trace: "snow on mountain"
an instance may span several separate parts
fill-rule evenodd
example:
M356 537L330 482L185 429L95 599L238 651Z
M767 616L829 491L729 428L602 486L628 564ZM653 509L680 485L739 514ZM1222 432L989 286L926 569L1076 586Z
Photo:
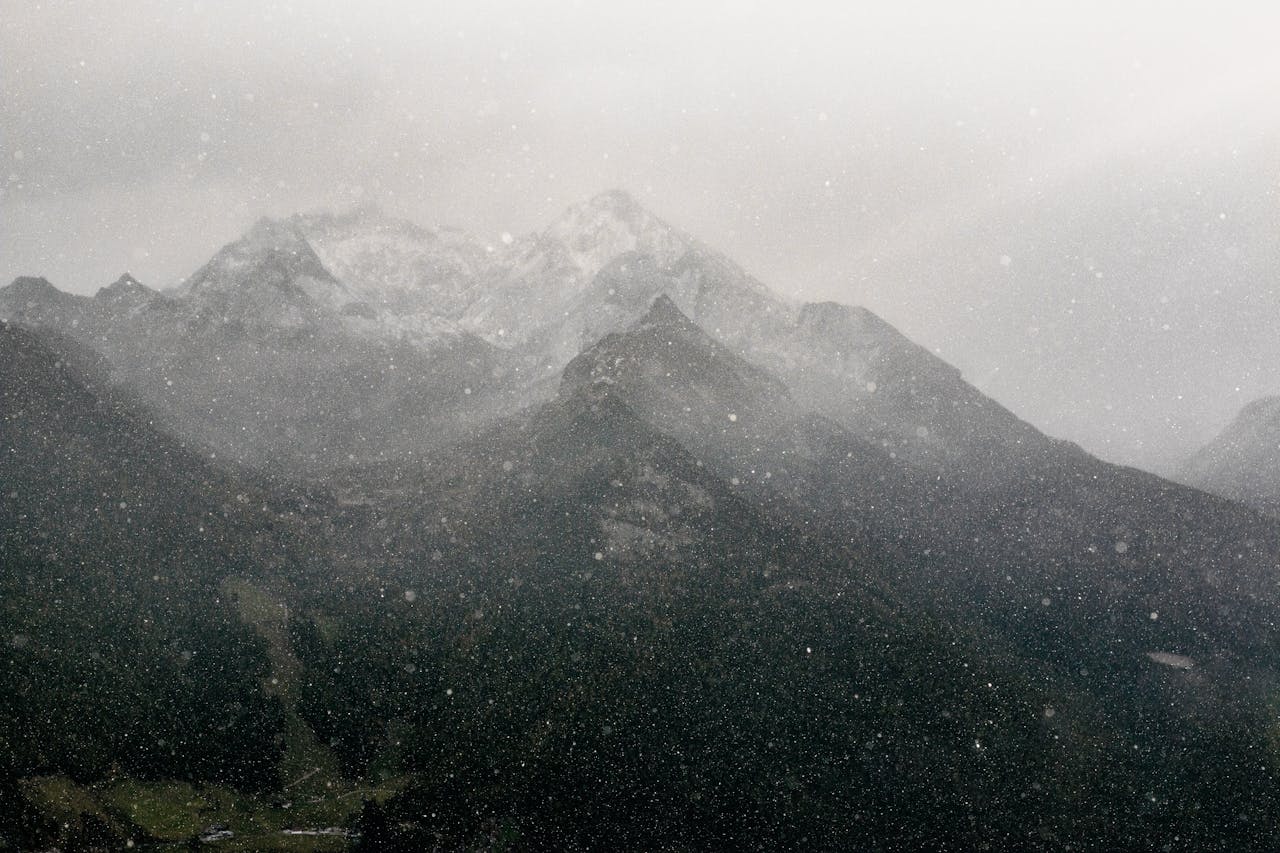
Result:
M369 307L398 316L427 314L454 320L461 314L475 285L494 266L491 254L476 240L460 230L443 228L430 229L387 216L372 207L340 215L325 214L297 215L291 221L315 251L323 265Z
M184 300L205 325L223 323L258 329L309 330L331 324L332 314L357 301L356 295L326 269L302 234L292 223L262 218L240 239L224 247L184 284Z
M760 322L784 321L795 309L728 259L643 209L629 193L614 189L573 206L541 233L516 241L499 259L500 271L478 289L477 296L462 319L461 324L495 345L525 349L545 368L557 370L606 333L624 327L642 316L656 297L665 292L687 316L738 350L744 339L760 332Z
M601 193L585 202L571 207L544 232L545 238L556 242L567 250L569 258L585 277L592 276L620 254L635 252L651 256L662 266L670 265L694 244L692 238L676 230L643 208L633 196L624 190L615 189Z
M91 317L94 330L87 342L118 362L127 361L139 334L153 339L156 353L188 336L245 335L248 357L286 339L314 341L321 349L407 346L420 353L498 348L503 365L500 381L514 391L503 405L520 406L553 396L560 369L597 341L638 321L660 295L735 355L782 378L797 403L928 469L982 458L984 468L997 472L1008 453L1039 446L1044 438L967 384L955 370L866 310L831 303L804 305L778 296L729 259L655 216L624 191L612 189L571 207L542 231L493 252L460 231L422 228L368 208L339 215L317 214L260 220L242 238L222 248L178 290L160 297L126 276L92 300L66 296L46 285L21 280L0 294L0 309L22 320L36 319L66 330ZM123 322L125 314L160 307L154 323Z
M598 272L621 255L635 252L650 257L660 268L671 265L696 242L643 209L629 193L614 189L573 206L541 233L518 240L501 254L500 265L466 311L462 324L491 342L503 346L514 346L557 335L564 337L561 325L574 325L575 308ZM573 353L562 347L553 347L561 365L582 348L575 339Z
M182 286L181 297L205 323L216 322L254 328L290 330L296 333L345 332L358 338L406 343L425 350L448 342L461 334L453 320L458 311L456 301L479 270L478 247L456 232L431 232L368 210L345 215L299 215L283 220L261 219L243 238L223 248Z

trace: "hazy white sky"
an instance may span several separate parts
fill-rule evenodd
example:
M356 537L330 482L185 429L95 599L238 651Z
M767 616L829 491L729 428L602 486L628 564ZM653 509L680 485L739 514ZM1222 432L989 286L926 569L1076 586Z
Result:
M962 368L979 386L1040 426L1112 458L1155 465L1201 441L1251 395L1280 392L1280 296L1280 50L1280 4L1260 3L496 3L28 2L1 0L0 37L0 276L42 273L63 289L89 293L127 269L157 287L180 280L260 216L375 199L386 209L422 222L455 224L486 236L537 229L566 205L610 186L628 187L659 214L719 247L782 292L866 304Z

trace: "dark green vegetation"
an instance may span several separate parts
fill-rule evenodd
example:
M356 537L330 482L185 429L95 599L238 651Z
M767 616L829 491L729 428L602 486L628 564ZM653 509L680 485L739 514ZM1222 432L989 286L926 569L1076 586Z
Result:
M150 425L144 407L108 381L92 355L66 340L3 326L3 398L0 751L0 840L12 847L184 846L216 824L234 833L211 849L1027 849L1272 849L1280 821L1273 573L1280 537L1272 523L1235 505L1102 463L1039 438L1002 468L993 459L944 458L936 470L901 465L833 404L824 416L805 415L783 383L731 354L663 300L631 330L607 336L568 367L558 397L425 461L352 468L309 488L222 467ZM283 835L338 826L357 837ZM962 465L979 465L985 476L964 482Z
M3 455L0 459L0 638L0 839L91 844L170 836L171 821L150 817L191 800L188 783L222 786L221 799L244 810L243 798L278 793L290 744L286 703L263 686L273 669L266 640L237 608L237 596L224 579L242 573L306 576L287 514L262 504L263 485L233 478L150 426L135 403L108 387L92 356L62 339L56 352L29 331L5 325L0 330ZM119 794L127 779L144 786L150 805L137 816Z
M1267 668L1243 651L1229 663L1205 659L1193 674L1162 666L1143 654L1163 639L1147 612L1122 627L1098 622L1091 607L1001 608L1002 597L953 578L960 559L849 538L798 503L822 484L796 474L792 498L761 509L748 486L725 481L639 417L621 398L640 399L616 373L605 382L567 382L560 399L523 422L505 425L412 477L397 470L383 488L401 494L366 519L374 547L394 553L376 591L357 587L307 604L316 624L295 626L297 653L319 672L309 719L328 730L353 768L393 745L417 777L411 789L364 818L369 849L510 843L536 848L652 847L941 848L1244 848L1265 846L1274 826L1276 766ZM657 335L644 323L635 334L601 344L605 364L640 360L637 374L670 378L647 359L642 337L674 347L679 334ZM973 568L1031 575L1008 541ZM1166 617L1182 629L1195 618L1173 612ZM750 407L738 406L734 426L748 422ZM946 598L952 589L969 592L968 604Z

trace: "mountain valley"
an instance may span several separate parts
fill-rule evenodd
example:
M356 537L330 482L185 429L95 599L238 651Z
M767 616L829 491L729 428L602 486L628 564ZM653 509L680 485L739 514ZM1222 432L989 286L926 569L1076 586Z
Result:
M491 248L455 230L421 228L368 209L261 221L173 290L154 291L127 275L87 298L25 276L0 289L0 492L5 700L0 708L0 849L204 846L226 849L1269 849L1279 838L1280 524L1265 486L1268 409L1262 403L1182 478L1205 491L1100 461L1022 421L866 308L783 299L718 252L663 222L624 192L611 190L575 206L540 233ZM1250 488L1226 488L1214 470L1251 469ZM332 830L307 847L283 832Z

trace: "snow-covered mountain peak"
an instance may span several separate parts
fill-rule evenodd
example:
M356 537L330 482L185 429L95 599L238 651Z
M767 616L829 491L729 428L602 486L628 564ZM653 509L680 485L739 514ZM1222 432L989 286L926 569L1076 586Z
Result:
M566 210L542 235L543 239L563 246L572 262L588 279L619 255L634 251L653 256L663 266L673 263L695 243L692 238L672 227L642 207L636 199L626 191L614 189L601 193Z
M300 276L332 281L332 278L293 221L264 218L258 220L242 238L225 246L203 267L188 280L185 289L193 296L200 293L249 286L284 286Z
M294 221L326 268L347 285L360 301L379 309L386 309L396 313L427 313L454 321L469 302L467 294L479 279L489 274L494 261L483 245L463 231L446 228L426 228L387 215L374 208L362 208L346 214L320 214L295 217Z
M262 218L242 238L225 246L178 290L178 296L198 316L216 324L235 323L264 329L289 330L313 328L322 323L325 314L345 308L358 300L345 285L329 273L294 221Z

